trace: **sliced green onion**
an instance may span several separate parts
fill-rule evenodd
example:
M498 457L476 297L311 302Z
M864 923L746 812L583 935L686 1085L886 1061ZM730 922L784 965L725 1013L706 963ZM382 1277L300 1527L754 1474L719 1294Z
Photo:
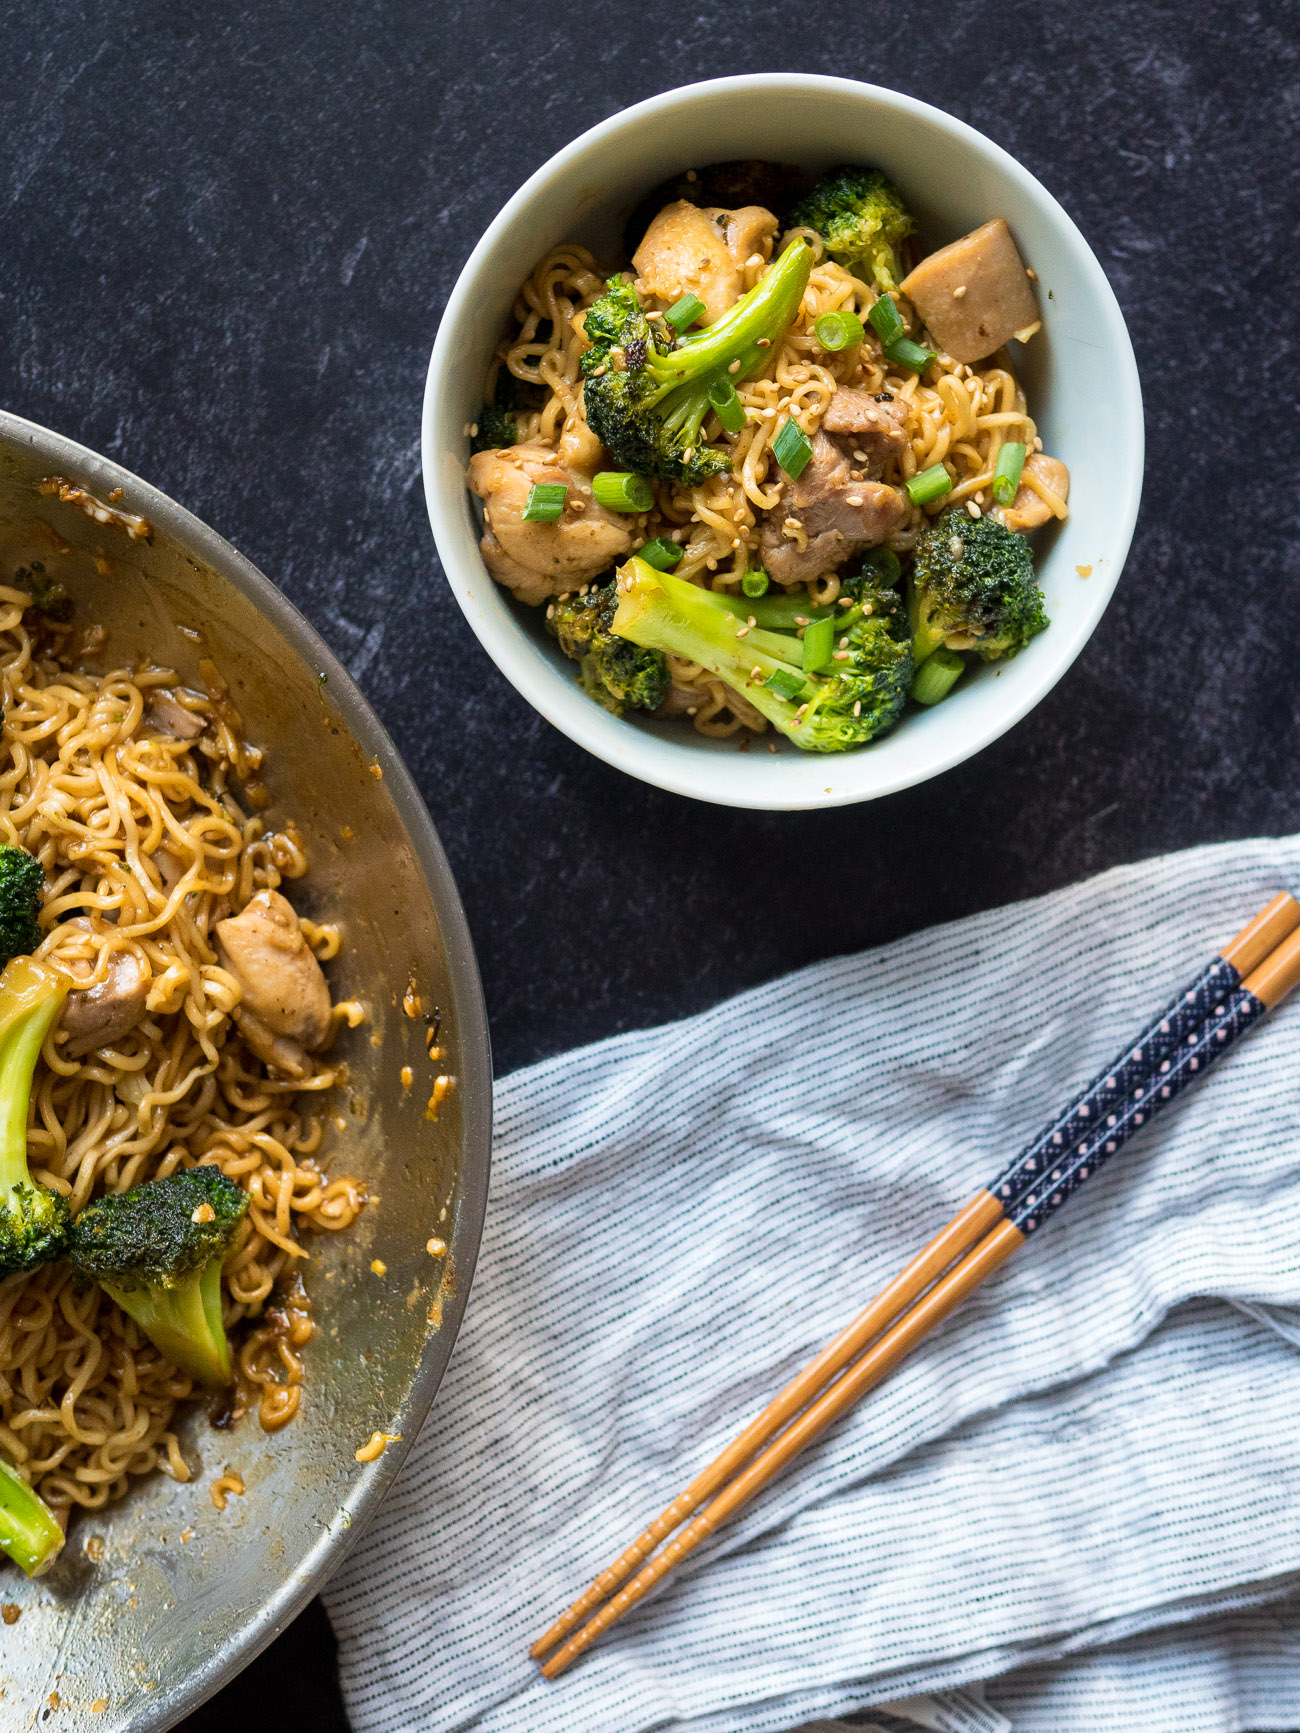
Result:
M705 310L703 302L693 293L687 292L664 314L665 319L680 334L696 321Z
M671 571L678 565L683 557L683 548L666 536L660 536L649 542L639 550L639 557L658 571Z
M904 487L912 503L919 506L929 503L947 494L953 488L952 480L943 464L936 463L905 482Z
M884 350L887 357L900 365L921 374L935 357L935 352L918 344L907 337L901 336L884 343Z
M608 510L623 513L638 513L650 510L654 502L653 490L647 478L631 472L598 472L592 480L593 497L598 505Z
M814 673L830 666L833 654L835 634L835 620L829 616L812 622L805 630L803 640L803 668L806 673Z
M709 403L717 414L725 431L733 434L738 432L745 426L746 416L733 385L728 378L719 381L710 387L707 394Z
M787 418L773 441L772 450L779 465L792 480L798 478L812 456L812 443L795 420Z
M881 588L892 588L896 586L901 575L901 563L896 553L887 547L877 547L869 552L863 560L863 573L869 572Z
M754 569L746 572L742 579L741 588L745 596L754 599L761 597L768 591L770 581L767 573L761 569Z
M773 691L784 700L791 701L801 696L805 688L805 681L797 674L789 670L778 668L764 682L764 686Z
M995 468L992 484L992 491L995 502L1004 506L1012 504L1019 487L1026 454L1026 444L1015 442L1006 442L1000 449Z
M884 343L888 343L902 336L905 330L905 325L892 298L887 294L881 293L867 312L867 319Z
M530 488L522 515L522 521L552 523L558 521L564 510L568 489L567 484L556 483L552 484L534 484Z
M818 341L825 350L835 352L859 346L864 338L864 327L861 319L851 311L840 310L823 314L816 319L814 329Z
M945 648L938 648L921 665L914 677L910 692L913 701L925 705L933 705L946 697L964 670L964 660L959 654Z

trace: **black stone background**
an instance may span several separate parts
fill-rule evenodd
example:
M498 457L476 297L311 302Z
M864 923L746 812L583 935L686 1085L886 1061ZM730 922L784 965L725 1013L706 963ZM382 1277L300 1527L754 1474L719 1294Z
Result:
M781 971L1172 848L1293 826L1300 792L1294 322L1300 50L1294 5L977 0L938 8L908 0L819 0L818 5L613 0L563 7L334 0L119 0L112 6L18 0L0 13L0 403L119 459L218 528L282 586L351 667L417 775L454 864L478 948L500 1073L581 1041L684 1014ZM443 300L478 234L528 172L583 128L645 96L700 76L788 68L856 75L912 92L970 121L1016 154L1065 203L1100 256L1129 318L1145 388L1149 452L1142 522L1121 588L1086 653L1029 720L958 771L889 800L824 814L751 814L698 805L645 787L594 761L535 716L488 662L441 581L420 491L418 420L426 361ZM318 1604L187 1727L343 1729L329 1631Z

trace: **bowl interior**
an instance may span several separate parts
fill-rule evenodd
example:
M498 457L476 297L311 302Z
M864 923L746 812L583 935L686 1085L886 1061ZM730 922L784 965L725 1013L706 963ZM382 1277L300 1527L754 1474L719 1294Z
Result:
M1128 549L1140 492L1143 432L1136 368L1122 316L1100 267L1081 235L1050 194L1010 156L965 125L911 98L842 80L765 74L695 86L653 99L595 128L554 157L512 199L475 250L444 313L429 372L424 428L425 480L431 520L447 577L482 643L523 695L572 738L633 775L681 793L739 806L790 808L839 804L876 796L919 782L973 754L1024 715L1072 663L1105 608ZM1066 462L1072 475L1070 520L1038 537L1039 571L1053 625L1019 659L981 670L940 707L911 716L889 736L859 752L822 757L789 749L741 753L734 741L710 741L683 727L609 717L579 691L563 658L541 629L540 613L518 605L489 578L478 553L479 518L464 485L468 426L476 417L491 353L507 326L516 288L550 246L571 237L588 245L602 263L623 265L621 230L630 211L656 183L693 165L751 156L791 163L815 172L843 160L878 164L896 180L920 223L923 245L936 247L995 215L1005 216L1036 274L1045 330L1019 351L1018 364L1046 449Z
M331 1098L323 1155L327 1168L364 1175L377 1201L348 1233L315 1237L304 1278L316 1315L302 1412L283 1432L264 1435L252 1414L230 1431L214 1431L202 1409L186 1416L180 1439L195 1478L184 1486L155 1474L110 1509L78 1515L57 1568L33 1584L7 1569L2 1597L21 1606L21 1621L0 1662L0 1726L31 1726L51 1691L82 1712L104 1698L96 1728L168 1728L277 1633L336 1564L395 1473L444 1371L471 1275L486 1197L490 1070L481 997L459 901L427 815L401 761L348 676L286 601L219 537L123 470L10 416L0 421L0 572L36 557L74 593L80 615L109 627L99 666L129 664L141 651L198 684L197 660L210 655L226 678L251 740L268 750L269 822L293 818L305 837L312 871L292 888L300 911L341 922L345 948L328 970L335 996L362 1000L368 1020L340 1039L349 1085ZM461 1080L435 1125L424 1116L435 1072L425 1050L425 1024L402 1014L408 979L442 1018L443 1069ZM52 471L73 480L151 522L153 538L143 542L36 487ZM229 1467L248 1489L218 1514L207 1489ZM404 1436L373 1464L359 1466L353 1453L377 1429ZM450 1256L436 1261L425 1249L431 1235L449 1242ZM97 1561L85 1550L92 1535L103 1545ZM404 1090L399 1073L409 1064L415 1083Z

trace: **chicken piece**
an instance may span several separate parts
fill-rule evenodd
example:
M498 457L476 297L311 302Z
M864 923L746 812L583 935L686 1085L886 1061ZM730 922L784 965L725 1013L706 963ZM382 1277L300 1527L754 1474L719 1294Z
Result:
M859 467L865 462L871 472L881 475L888 459L901 453L907 446L905 409L890 392L873 393L861 388L838 386L822 419L821 428L825 434L838 437L850 456L857 452L865 454L858 461Z
M151 976L147 960L134 948L113 951L108 959L106 980L86 988L73 987L65 1001L59 1026L67 1038L59 1050L68 1057L77 1059L119 1040L137 1026L144 1015ZM92 958L60 959L58 964L76 980L90 980L95 972L95 962ZM69 928L93 931L89 918L79 917L64 924Z
M309 1052L321 1047L329 1031L331 1006L329 992L319 962L305 940L290 902L276 891L262 890L253 896L240 914L219 921L215 929L224 966L235 976L243 993L239 1010L247 1013L273 1037L284 1037Z
M193 739L202 733L207 723L203 715L185 707L173 692L159 689L151 695L145 720L161 733L178 739L187 740Z
M566 422L559 441L558 454L561 465L587 476L593 475L603 467L604 448L598 438L590 429L581 413L575 413Z
M638 292L671 305L687 293L694 293L704 305L703 324L711 324L731 307L744 290L744 264L778 228L776 217L762 206L747 206L732 210L711 207L705 210L683 199L662 209L650 224L631 261L637 274Z
M1023 478L1031 475L1064 501L1069 494L1069 473L1066 464L1043 453L1033 452L1025 460L1021 483L1010 506L994 508L992 513L1010 530L1026 533L1043 525L1056 515L1051 508Z
M305 1049L297 1042L286 1036L276 1035L263 1020L240 1004L234 1009L232 1016L242 1035L257 1057L270 1067L294 1080L309 1076L312 1068Z
M1025 340L1041 328L1040 312L1026 268L1005 221L999 217L925 258L901 284L902 293L910 298L938 346L960 363L973 363L993 353L1012 337Z
M554 451L543 443L532 443L477 453L469 463L468 484L485 502L485 532L479 545L490 574L523 602L533 606L597 577L631 551L633 536L630 518L605 511L593 500L590 476L560 463ZM530 488L537 483L564 483L569 489L562 517L554 523L522 521Z
M904 515L905 499L898 490L873 480L852 480L849 461L838 444L820 431L814 436L812 457L783 500L764 519L761 535L764 567L774 581L784 584L810 580L831 570L855 553L883 542Z

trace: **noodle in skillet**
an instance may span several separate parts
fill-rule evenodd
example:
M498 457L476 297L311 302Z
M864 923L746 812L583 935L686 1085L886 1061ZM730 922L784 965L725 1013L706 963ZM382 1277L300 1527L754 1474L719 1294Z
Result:
M74 631L38 619L23 589L0 586L0 672L5 717L0 742L0 842L20 845L40 859L47 878L38 959L69 969L83 989L106 981L125 953L148 987L141 1018L128 1032L81 1057L68 1056L57 1023L36 1070L28 1144L32 1178L67 1195L74 1215L93 1197L198 1164L214 1164L247 1190L251 1202L222 1275L226 1327L236 1327L234 1413L254 1404L267 1430L290 1421L301 1403L302 1348L312 1329L295 1269L304 1255L299 1229L346 1229L365 1205L364 1187L354 1179L325 1177L317 1163L323 1128L309 1106L336 1078L328 1064L310 1061L299 1078L275 1073L256 1056L233 1017L241 986L222 960L214 940L215 923L308 869L292 827L271 835L253 809L263 804L259 751L249 745L215 667L205 663L206 695L181 691L174 671L142 664L97 676L77 670ZM176 1408L193 1387L98 1287L81 1290L61 1262L0 1281L0 1446L55 1510L100 1506L126 1492L131 1478L159 1468L181 1481L191 1478L172 1426ZM305 937L321 959L338 952L337 930L301 922ZM359 1020L358 1006L333 1006L331 1020ZM265 1311L278 1280L286 1300L281 1308Z

